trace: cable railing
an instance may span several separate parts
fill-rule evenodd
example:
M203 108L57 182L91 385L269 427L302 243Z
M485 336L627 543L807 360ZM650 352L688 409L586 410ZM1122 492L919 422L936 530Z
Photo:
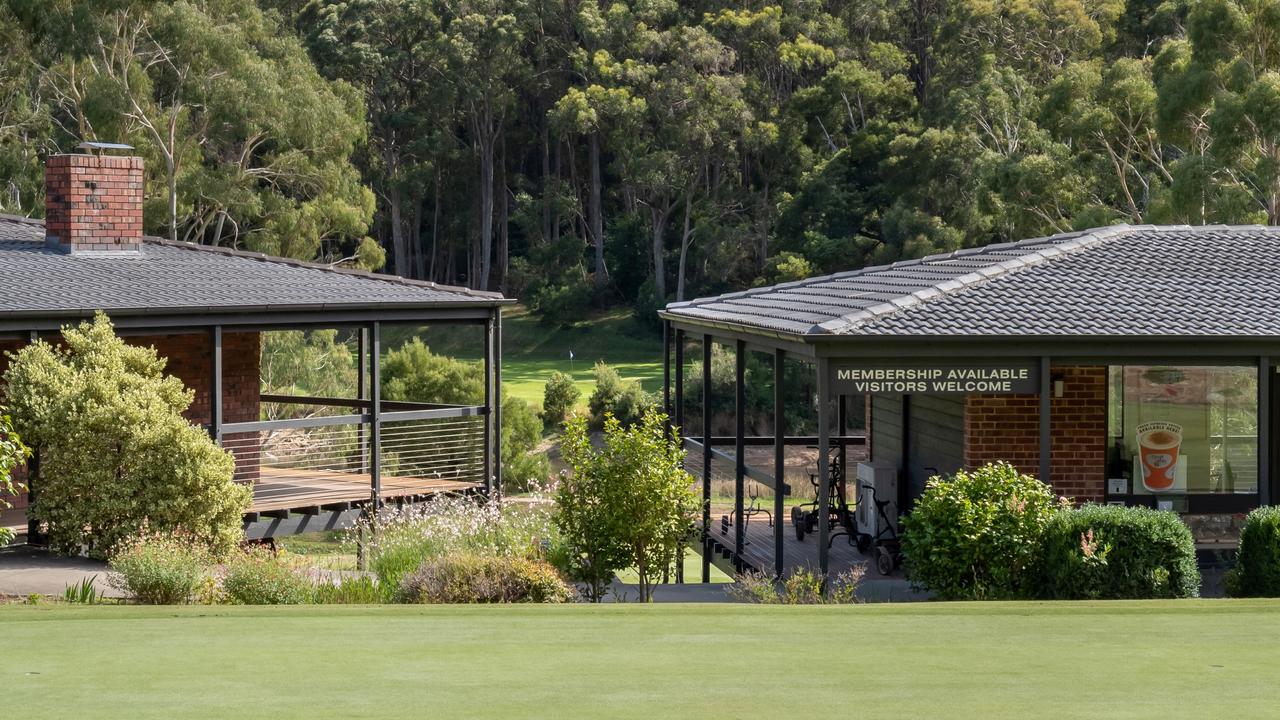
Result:
M376 476L381 491L379 500L401 502L443 491L459 490L484 485L487 467L485 450L487 418L484 407L384 401L376 414L370 401L357 399L300 398L264 394L272 410L263 420L223 424L221 445L236 458L234 481L254 487L253 512L332 507L348 508L371 500Z

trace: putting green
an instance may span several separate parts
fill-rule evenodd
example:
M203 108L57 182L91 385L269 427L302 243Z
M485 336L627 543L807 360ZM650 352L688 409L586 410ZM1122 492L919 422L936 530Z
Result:
M734 718L746 717L987 718L1268 717L1280 706L1280 684L1276 683L1280 602L1178 601L1174 602L929 604L798 607L723 605L614 606L182 608L41 606L0 606L0 685L7 714L25 718L485 717Z

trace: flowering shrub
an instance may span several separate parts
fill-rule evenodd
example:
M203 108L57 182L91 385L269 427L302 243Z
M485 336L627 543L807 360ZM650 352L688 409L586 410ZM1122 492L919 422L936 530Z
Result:
M109 565L108 584L139 603L160 605L189 603L200 594L210 594L212 579L209 569L213 559L203 542L185 533L152 534L145 532L119 543L110 556Z
M520 557L486 556L462 552L429 559L403 582L398 600L410 603L563 603L573 600L574 592L560 577L555 568L543 560Z
M369 567L377 576L380 583L392 587L399 587L406 576L416 570L428 559L459 553L496 557L542 557L557 541L557 533L537 498L530 504L500 503L483 503L468 497L442 495L422 504L380 514L374 528L362 520L362 534L369 539L367 548Z
M1069 504L1065 498L1057 498L1049 487L1034 477L1020 473L1009 463L994 463L969 472L959 471L952 476L931 478L912 512L903 519L902 547L908 576L916 586L934 592L940 599L1000 599L1036 595L1041 538L1047 524L1057 510Z
M310 578L296 570L283 558L264 547L255 547L234 555L227 563L222 582L222 588L228 599L237 604L252 605L302 604L311 601L316 588Z
M312 601L316 604L377 604L386 602L390 599L388 588L378 583L376 578L366 575L346 575L334 581L321 581L316 586Z

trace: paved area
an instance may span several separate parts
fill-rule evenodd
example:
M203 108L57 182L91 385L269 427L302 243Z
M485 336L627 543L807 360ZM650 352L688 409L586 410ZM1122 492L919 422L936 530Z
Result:
M111 596L119 595L106 584L106 563L82 558L59 557L40 549L27 546L11 546L0 549L0 595L23 596L34 594L61 596L68 586L78 584L86 578L95 577L94 584L101 593Z

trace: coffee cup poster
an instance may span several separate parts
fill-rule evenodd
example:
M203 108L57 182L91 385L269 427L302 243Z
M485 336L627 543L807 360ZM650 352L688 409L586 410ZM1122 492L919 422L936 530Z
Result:
M1155 421L1138 424L1136 431L1138 449L1138 466L1143 485L1148 492L1160 493L1172 490L1180 479L1179 471L1186 461L1180 456L1183 437L1183 427L1173 422Z

